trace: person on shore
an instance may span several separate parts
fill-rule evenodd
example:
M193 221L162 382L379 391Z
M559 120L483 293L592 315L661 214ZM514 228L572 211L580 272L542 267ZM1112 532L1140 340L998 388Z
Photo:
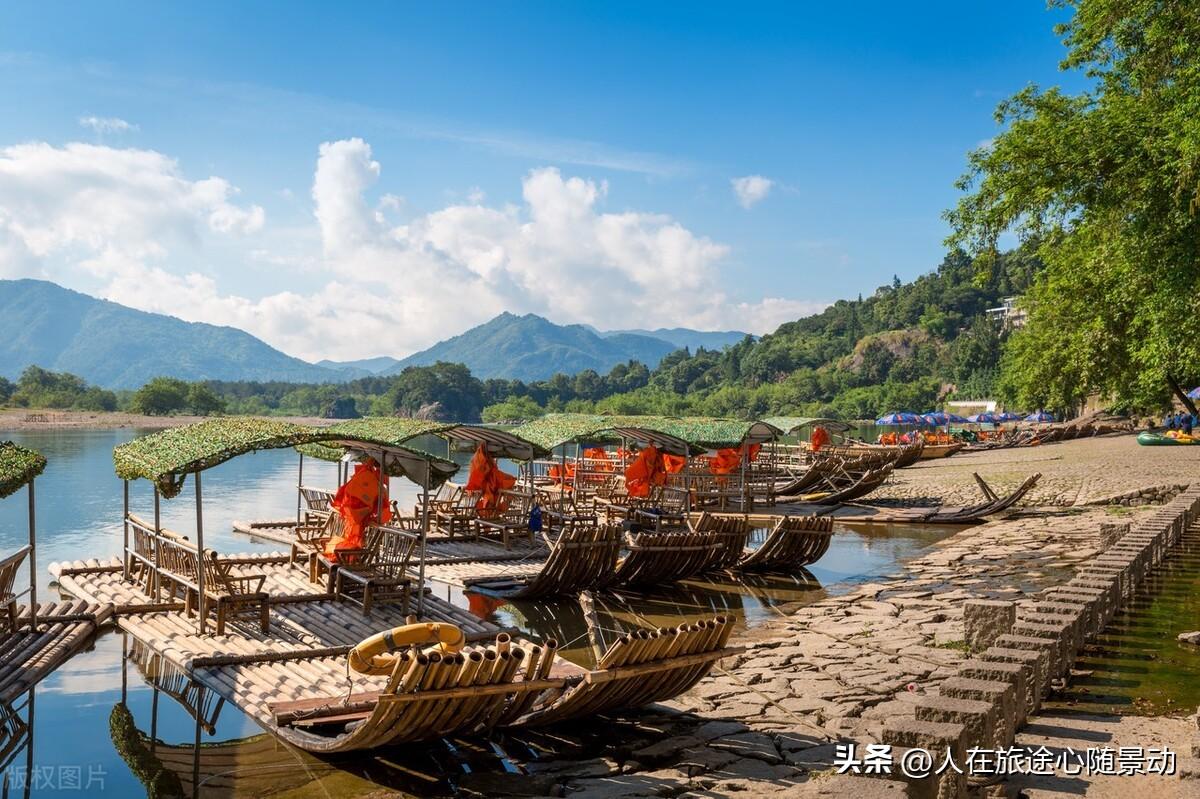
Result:
M1182 421L1182 430L1185 435L1191 436L1193 427L1193 417L1189 414L1184 414Z

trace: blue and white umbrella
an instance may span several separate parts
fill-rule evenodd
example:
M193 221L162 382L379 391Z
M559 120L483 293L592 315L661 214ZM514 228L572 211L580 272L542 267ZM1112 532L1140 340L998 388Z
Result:
M1200 399L1200 385L1187 393L1187 396L1192 399Z
M928 424L935 426L943 426L955 423L964 423L968 421L965 417L952 413L939 411L932 411L922 415Z
M1016 421L1025 418L1020 414L1012 412L1002 412L996 417L1001 421Z
M1024 421L1042 423L1055 422L1055 417L1051 414L1040 410L1025 417L1024 416Z
M1001 421L997 414L986 412L987 413L976 414L967 418L968 422L975 423L995 424Z
M902 411L888 414L876 420L875 424L878 426L893 426L920 425L924 423L922 417L914 413Z

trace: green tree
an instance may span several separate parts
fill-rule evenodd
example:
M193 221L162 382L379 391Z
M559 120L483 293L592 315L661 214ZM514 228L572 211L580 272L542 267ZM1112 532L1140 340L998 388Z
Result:
M130 407L134 412L149 415L166 415L187 409L190 388L188 383L178 379L166 377L156 377L137 390L132 398Z
M958 185L967 193L947 216L955 230L949 241L975 253L982 277L988 277L998 236L1008 230L1035 244L1046 267L1025 300L1030 312L1027 326L1011 337L1004 356L1002 383L1026 407L1069 406L1094 390L1113 397L1120 403L1144 407L1162 404L1182 379L1193 380L1200 371L1200 222L1196 214L1200 197L1200 14L1194 3L1163 3L1150 0L1054 0L1050 5L1073 10L1071 20L1058 28L1068 49L1062 68L1086 73L1089 88L1077 95L1030 87L999 105L996 117L1004 128L989 145L970 153L968 170Z
M225 402L203 383L192 383L187 391L185 404L192 414L203 416L219 415L225 412Z
M514 397L504 402L490 405L483 409L482 418L484 422L493 423L530 420L542 416L546 411L529 397Z

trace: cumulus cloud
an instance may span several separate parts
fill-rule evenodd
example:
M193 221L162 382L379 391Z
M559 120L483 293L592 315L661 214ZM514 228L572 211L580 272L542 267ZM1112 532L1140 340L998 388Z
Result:
M0 274L41 275L72 285L88 279L104 297L139 308L243 328L287 352L311 359L408 354L506 311L541 313L559 322L582 322L605 328L666 325L768 332L785 320L820 309L821 304L770 297L754 304L733 302L722 288L721 267L729 249L659 213L605 210L609 185L544 167L524 175L520 202L487 206L481 193L397 224L389 220L400 201L396 194L380 193L384 171L367 142L356 137L320 145L312 181L313 245L301 255L282 251L268 233L262 207L237 202L238 190L223 177L188 180L174 160L158 152L77 144L56 147L42 143L0 148ZM243 296L202 267L217 251L251 267L277 270L281 291L255 298ZM302 291L289 284L288 276L303 273L320 287ZM385 188L402 187L402 175Z
M135 132L139 129L137 125L116 117L101 117L90 115L81 117L77 120L81 126L89 129L99 134L106 134Z
M763 200L768 196L774 184L772 180L761 175L750 175L731 179L731 185L737 202L747 210Z

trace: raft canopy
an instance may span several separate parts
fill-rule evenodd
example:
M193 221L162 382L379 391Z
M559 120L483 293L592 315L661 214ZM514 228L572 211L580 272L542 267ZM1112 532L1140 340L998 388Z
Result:
M47 463L46 458L39 453L16 444L11 441L0 442L0 498L5 498L22 488L42 473Z
M447 439L485 445L488 454L494 457L526 461L549 455L549 450L537 444L511 432L488 426L440 422L393 417L366 417L337 423L326 429L331 432L389 443L394 446L405 447L414 438L427 435L439 436Z
M629 415L611 416L596 414L549 414L515 429L514 433L549 450L570 443L611 443L623 438L638 441L677 454L699 454L707 450L738 447L745 443L761 443L773 440L783 434L779 428L764 421L749 421L695 417L633 416Z
M338 460L347 451L378 457L385 456L388 472L395 476L403 476L422 486L435 487L453 475L459 467L452 462L412 448L396 445L385 439L371 437L366 431L357 435L331 428L317 428L284 421L254 417L222 417L157 432L116 447L113 454L116 475L124 480L149 479L164 497L170 498L179 495L187 474L198 473L241 455L262 450L318 445Z
M853 425L843 421L829 418L815 417L781 416L766 417L763 422L779 429L786 435L791 435L805 427L818 425L824 427L832 432L843 433L853 429Z

